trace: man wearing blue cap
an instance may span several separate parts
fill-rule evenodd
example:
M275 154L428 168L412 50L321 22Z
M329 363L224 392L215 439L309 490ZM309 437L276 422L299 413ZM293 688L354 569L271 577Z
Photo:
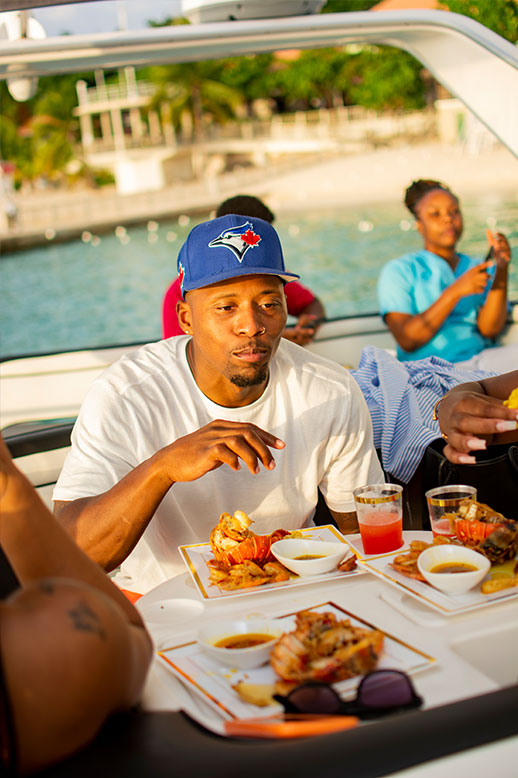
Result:
M220 514L241 509L253 519L253 531L264 535L278 528L293 530L311 523L319 488L342 531L356 531L352 488L384 479L373 445L370 416L359 387L345 369L281 338L287 318L284 284L298 275L286 271L276 230L268 222L229 214L193 228L177 258L183 298L178 305L178 319L186 335L150 344L124 357L94 382L84 402L72 435L72 446L55 489L56 512L79 544L108 571L121 565L116 582L142 592L183 571L176 546L206 541Z

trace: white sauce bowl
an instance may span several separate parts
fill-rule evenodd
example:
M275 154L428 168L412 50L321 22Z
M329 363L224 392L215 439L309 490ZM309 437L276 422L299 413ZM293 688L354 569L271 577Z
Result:
M420 554L417 561L418 569L427 581L436 588L448 594L456 595L465 593L481 582L490 570L491 563L485 556L469 548L452 544L430 547ZM438 565L448 563L463 563L475 566L476 570L465 572L449 573L431 572L432 569Z
M271 552L285 567L301 576L313 576L329 572L335 569L351 550L347 544L339 542L329 542L307 539L287 538L275 542L271 547ZM305 555L314 555L320 557L313 559L299 559L295 558Z
M243 618L238 620L222 621L202 626L198 633L198 642L203 651L218 662L227 666L240 669L252 669L268 662L270 653L274 645L283 632L283 625L277 621L262 619L247 619ZM260 634L273 636L270 641L246 648L239 648L231 649L214 645L227 637L251 635L249 634Z

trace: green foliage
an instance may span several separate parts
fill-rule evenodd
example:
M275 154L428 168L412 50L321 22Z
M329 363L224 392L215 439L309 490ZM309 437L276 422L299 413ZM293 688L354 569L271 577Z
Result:
M101 187L107 185L111 185L115 183L115 178L112 172L108 170L100 169L95 169L90 171L93 182L96 187Z
M421 65L404 51L389 47L364 46L354 53L347 48L326 48L302 51L297 57L288 60L271 53L217 60L152 67L140 71L140 76L155 82L156 90L150 108L158 109L169 117L177 129L185 125L185 117L190 115L195 137L200 137L205 123L212 121L222 123L243 113L243 106L251 113L253 101L259 98L269 98L279 111L355 104L377 110L419 109L425 105L425 91ZM80 78L94 84L93 74L70 75L41 78L35 96L25 103L18 103L11 98L4 82L0 82L0 101L3 109L0 118L0 157L17 163L16 182L32 181L42 176L50 180L67 180L67 167L74 156L74 148L79 140L78 123L72 113L77 101L75 83ZM473 18L512 42L518 41L518 0L442 0L450 10ZM377 3L373 0L328 0L322 13L367 10ZM85 175L99 185L105 174L96 174L82 166ZM151 27L166 24L185 24L186 20L176 19L149 23ZM107 74L107 82L116 75Z
M202 120L204 115L213 117L213 119L222 123L234 116L236 108L242 101L242 95L236 90L224 83L221 78L224 63L219 60L151 67L144 71L146 77L158 86L150 107L167 106L171 120L177 128L181 126L182 115L188 113L192 118L195 137L199 138L202 131Z
M329 0L322 9L322 13L328 13L351 12L368 10L379 2L379 0Z
M81 76L71 75L40 78L36 94L29 101L22 103L15 101L8 92L5 82L0 82L0 101L2 105L2 116L0 120L0 156L17 164L14 176L15 185L19 186L22 181L33 181L43 177L50 181L62 180L66 179L65 168L74 155L74 145L79 140L78 123L72 113L77 102L75 83Z
M336 49L321 49L317 50L304 50L297 59L292 62L282 64L275 74L274 83L277 94L282 94L288 106L296 102L302 102L308 105L316 105L322 103L327 107L332 107L335 103L335 97L339 97L339 89L337 85L341 71L347 59L343 51Z
M346 102L377 110L390 109L419 109L425 106L424 83L421 76L422 66L409 54L399 49L388 47L367 47L357 54L350 56L341 74L341 81L346 97Z
M241 94L242 98L249 102L269 94L272 67L274 58L271 53L261 54L220 60L221 69L218 76L224 84Z
M512 43L518 42L518 3L514 0L440 0L453 12L465 15L484 25Z
M355 104L376 110L415 109L425 106L424 85L421 75L422 66L405 52L388 47L374 47L368 46L353 54L341 49L304 50L294 62L281 62L272 79L274 87L272 94L280 105L288 109L314 107L331 107L342 104Z

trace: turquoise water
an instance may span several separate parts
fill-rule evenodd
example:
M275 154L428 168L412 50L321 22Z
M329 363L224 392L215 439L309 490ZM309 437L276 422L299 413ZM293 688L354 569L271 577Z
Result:
M161 301L166 288L175 276L177 254L183 240L196 221L185 223L187 216L181 222L164 222L110 233L86 242L80 241L46 246L5 256L0 259L2 302L0 317L1 337L0 356L9 356L159 339L161 335ZM369 205L332 211L300 212L279 217L276 224L283 245L287 267L300 274L302 280L323 300L328 318L377 311L376 282L380 268L390 259L420 246L420 240L404 207L397 205ZM486 251L485 231L488 226L506 232L513 248L513 262L510 279L510 298L518 301L518 228L516 222L516 203L496 196L486 196L463 203L465 230L458 250L482 257Z

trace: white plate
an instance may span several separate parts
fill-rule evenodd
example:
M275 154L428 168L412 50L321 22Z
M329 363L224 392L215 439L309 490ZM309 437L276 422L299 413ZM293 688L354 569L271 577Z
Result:
M364 551L360 533L344 536L345 541L347 542L358 559L363 560L367 560L376 559L384 557L391 557L396 554L400 554L409 550L410 541L421 540L432 543L432 533L429 531L403 531L403 544L399 549L381 554L366 555Z
M159 660L193 693L199 696L221 716L227 719L255 717L267 717L279 712L279 705L265 707L261 708L243 701L232 687L240 680L255 684L273 684L277 677L269 664L252 670L241 670L224 667L206 655L194 641L184 644L165 648L158 653ZM384 650L378 664L378 668L399 669L408 673L414 673L430 667L436 660L432 657L385 632ZM372 629L376 626L366 622L331 602L328 602L307 610L334 612L339 619L350 618L352 625ZM342 694L355 690L359 680L356 676L333 685ZM295 621L295 613L281 619L284 630L292 631Z
M179 626L183 627L192 622L198 622L205 608L203 604L195 600L191 600L179 598L171 598L151 603L140 608L143 617L148 625L158 625L163 626L166 624L175 628Z
M145 598L141 598L136 604L157 649L170 645L178 635L193 627L197 628L201 622L202 615L205 609L204 604L198 601L184 598L171 598L149 603L145 602Z
M342 572L335 570L324 574L307 577L303 577L292 573L289 580L281 582L229 591L222 590L210 582L209 573L207 562L214 558L209 543L180 546L179 550L198 591L204 599L208 599L246 595L269 590L314 583L332 578L350 577L365 573L361 567L348 572ZM317 527L305 528L300 530L304 538L329 542L346 542L344 537L333 525L325 525Z
M518 597L518 588L514 587L489 594L483 594L480 590L480 585L464 594L460 595L449 595L436 589L428 584L408 577L398 572L391 566L391 562L395 556L406 552L410 540L419 539L431 543L434 535L430 532L404 532L405 546L391 553L378 556L359 558L360 564L370 572L378 576L391 585L408 594L444 615L455 615L484 607L488 607ZM491 570L484 580L491 578Z

